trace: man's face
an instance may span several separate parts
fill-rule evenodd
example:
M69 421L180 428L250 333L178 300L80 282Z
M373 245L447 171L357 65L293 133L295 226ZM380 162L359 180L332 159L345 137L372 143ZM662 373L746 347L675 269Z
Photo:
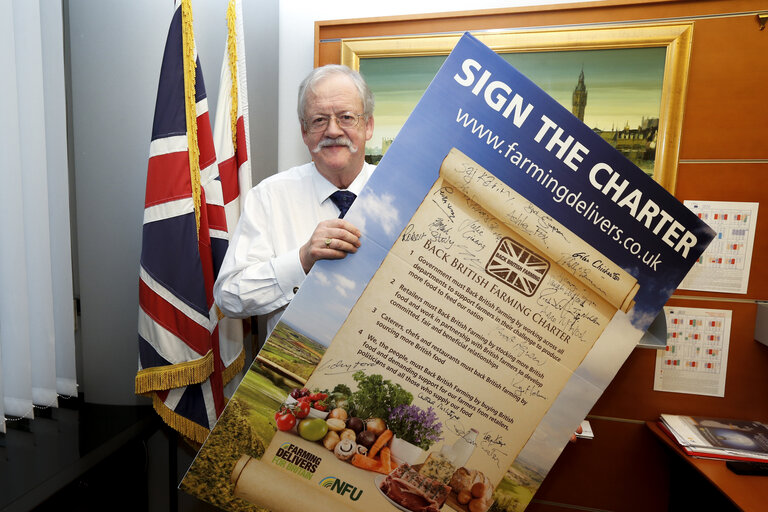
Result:
M351 174L355 176L363 166L365 154L365 142L370 139L373 133L373 117L367 120L360 118L356 126L349 128L341 128L332 116L325 131L313 132L307 131L306 126L302 123L302 137L310 152L319 172L330 181L335 181L330 177ZM307 120L316 115L338 115L344 112L363 114L363 105L356 88L349 77L342 75L331 75L316 84L314 93L309 94L305 114Z

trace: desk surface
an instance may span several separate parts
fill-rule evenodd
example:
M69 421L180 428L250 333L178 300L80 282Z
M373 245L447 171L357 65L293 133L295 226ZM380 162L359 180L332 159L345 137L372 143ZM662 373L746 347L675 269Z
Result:
M51 418L36 418L30 422L30 431L22 431L9 428L0 449L0 511L30 510L132 439L147 436L159 427L160 422L150 406L120 406L88 404L84 403L75 409L61 408L52 410Z
M768 476L760 476L738 475L729 470L726 466L724 461L692 457L688 455L654 422L646 422L647 427L669 448L688 463L706 478L725 495L738 507L745 511L762 512L766 510L766 503L768 503Z

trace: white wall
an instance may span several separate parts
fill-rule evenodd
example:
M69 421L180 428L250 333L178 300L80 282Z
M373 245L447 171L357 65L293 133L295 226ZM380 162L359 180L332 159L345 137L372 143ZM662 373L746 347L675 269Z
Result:
M471 2L464 0L390 0L374 2L342 0L321 2L306 0L280 0L279 15L279 53L280 57L279 86L278 170L282 171L292 166L308 162L309 155L301 139L296 112L296 100L299 83L312 68L314 61L314 21L429 13L461 11L565 3L569 0L475 0Z

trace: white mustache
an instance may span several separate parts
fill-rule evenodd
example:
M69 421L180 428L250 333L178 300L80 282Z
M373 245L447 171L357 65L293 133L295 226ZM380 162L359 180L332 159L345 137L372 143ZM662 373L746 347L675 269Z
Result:
M346 136L341 136L336 138L325 138L320 141L315 148L312 149L312 153L318 153L323 147L334 146L347 146L351 153L355 153L358 151L358 147Z

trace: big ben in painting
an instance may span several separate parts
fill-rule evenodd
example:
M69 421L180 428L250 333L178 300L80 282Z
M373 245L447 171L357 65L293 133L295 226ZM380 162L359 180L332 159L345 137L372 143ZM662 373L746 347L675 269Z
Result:
M587 99L587 92L584 80L583 68L579 76L578 82L574 90L572 98L572 112L580 121L584 122L584 116Z

